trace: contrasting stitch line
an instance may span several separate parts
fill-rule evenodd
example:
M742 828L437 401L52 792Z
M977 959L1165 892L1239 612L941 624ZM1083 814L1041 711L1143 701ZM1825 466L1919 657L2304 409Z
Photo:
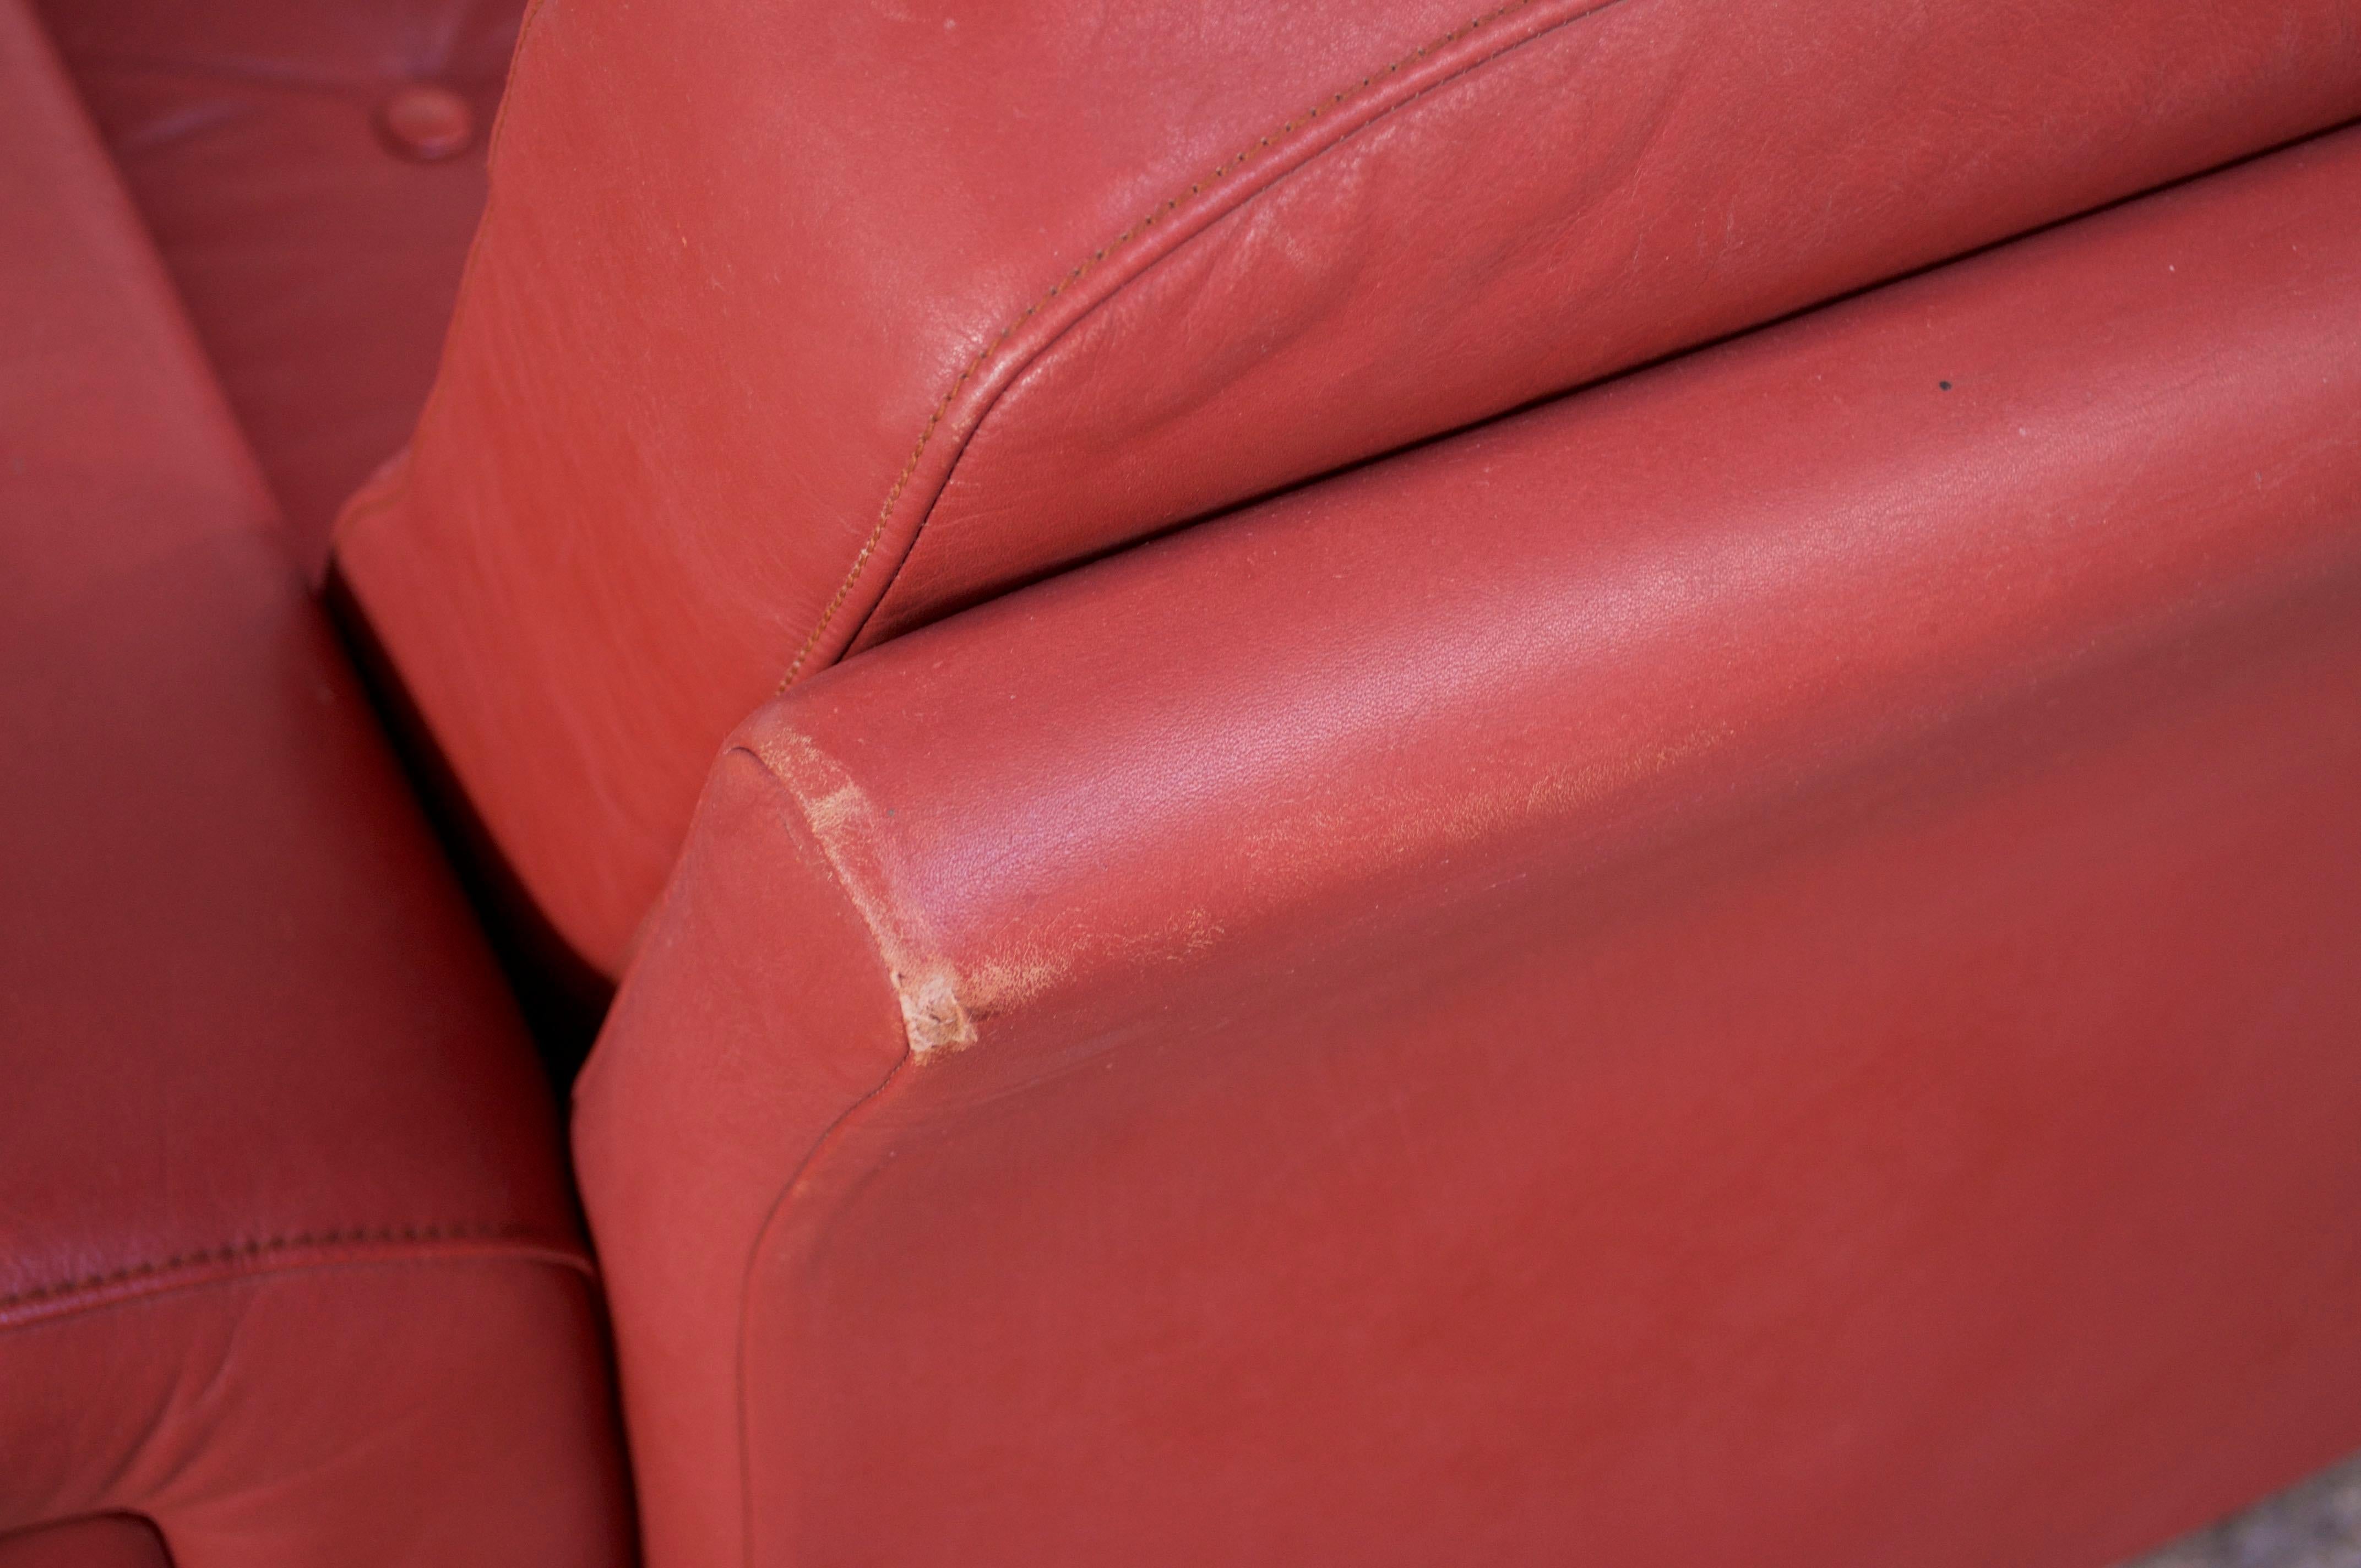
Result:
M1213 168L1210 173L1191 183L1186 192L1170 198L1074 268L1006 325L975 355L937 402L889 490L876 520L847 573L774 690L782 694L792 685L865 571L939 426L961 390L1024 321L1030 318L1106 259L1216 181L1242 168L1255 154L1285 138L1389 76L1488 25L1531 5L1533 0L1509 0L1339 91Z

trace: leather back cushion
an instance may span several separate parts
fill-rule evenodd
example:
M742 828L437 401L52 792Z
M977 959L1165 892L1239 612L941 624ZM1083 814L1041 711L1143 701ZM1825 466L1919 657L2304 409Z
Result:
M479 816L559 929L597 965L615 967L672 860L715 744L755 702L843 655L1033 578L1251 497L2331 124L2361 111L2361 0L2217 0L2175 6L2073 0L1930 6L1901 0L1525 0L1475 12L1448 0L1220 0L1213 5L788 7L751 0L684 7L567 0L529 16L493 158L493 192L436 389L410 454L352 504L340 526L341 569Z
M151 0L38 0L46 22L100 128L271 488L303 569L315 575L325 566L332 522L345 500L407 435L431 383L486 183L481 141L437 160L405 156L381 118L406 84L424 82L458 92L487 128L513 47L522 0L219 0L198 5Z

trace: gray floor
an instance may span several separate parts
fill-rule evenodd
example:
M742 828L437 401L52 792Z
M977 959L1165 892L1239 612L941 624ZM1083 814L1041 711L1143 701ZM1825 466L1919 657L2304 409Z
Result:
M2361 1568L2361 1454L2216 1527L2186 1539L2124 1568Z

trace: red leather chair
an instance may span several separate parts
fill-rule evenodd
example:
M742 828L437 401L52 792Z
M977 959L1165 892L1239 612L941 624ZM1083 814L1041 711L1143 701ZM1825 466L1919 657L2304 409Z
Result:
M610 1317L644 1557L653 1565L979 1563L1911 1563L2092 1568L2166 1540L2361 1444L2361 2L1923 5L1899 0L1402 0L1113 9L542 0L525 18L492 144L490 195L430 393L395 350L440 311L457 247L419 232L399 281L355 282L291 346L262 262L204 238L294 221L142 158L137 73L103 26L56 21L300 541L297 499L423 394L414 434L343 509L331 585L511 954L620 985L575 1092L572 1148ZM343 1024L269 1033L251 1075L158 1090L151 1010L16 1054L44 1066L26 1125L160 1143L165 1108L214 1139L104 1182L0 1187L33 1216L31 1256L129 1256L199 1170L215 1225L278 1220L287 1190L464 1215L401 1278L466 1327L388 1339L380 1269L285 1309L434 1393L405 1432L466 1426L532 1485L421 1440L435 1527L594 1555L624 1539L584 1278L504 1002L289 579L269 622L310 627L301 666L342 696L301 722L366 759L376 793L304 770L253 673L135 656L197 574L137 587L79 562L174 493L249 524L263 507L197 358L144 260L143 489L35 490L27 649L78 645L117 682L82 698L40 680L11 699L65 729L20 749L43 771L5 784L46 881L9 901L57 1017L149 995L109 981L126 952L251 977L225 1021L285 992ZM187 1527L102 1460L0 1522L46 1527L41 1551L157 1547ZM261 739L173 757L94 791L86 748L101 712ZM235 1486L241 1522L284 1457L240 1447L201 1407L174 1449ZM357 76L342 125L461 137L484 98L371 109L401 81ZM323 1413L319 1442L374 1446L390 1417L363 1397ZM199 813L189 757L272 772ZM245 132L289 167L335 168L290 118ZM170 54L190 36L153 0L107 0ZM202 1327L125 1330L167 1372ZM60 454L100 426L40 391Z

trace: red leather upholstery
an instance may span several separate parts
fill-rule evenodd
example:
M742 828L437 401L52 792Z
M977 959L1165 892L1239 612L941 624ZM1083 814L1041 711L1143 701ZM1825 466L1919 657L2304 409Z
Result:
M105 1516L0 1538L0 1568L172 1568L152 1527L122 1516Z
M576 1144L615 1315L651 1563L1000 1562L2097 1564L2188 1526L2361 1441L2361 1255L2347 1241L2361 1184L2361 134L2347 133L2127 206L1151 544L898 640L799 687L739 731L577 1097Z
M527 24L489 214L445 369L408 462L358 499L340 526L340 563L478 813L562 933L611 972L672 860L713 747L780 682L1009 587L1254 495L2330 124L2361 111L2361 9L2351 0L1922 5L1911 0L1518 0L1475 15L1438 0L1193 6L788 7L741 0L692 7L566 0Z
M106 158L27 13L0 3L0 1536L114 1512L152 1519L181 1568L317 1564L600 1564L625 1558L629 1527L602 1362L598 1297L558 1158L550 1104L510 1003L318 612L274 534L262 485Z
M335 511L408 438L434 372L468 242L484 204L483 148L524 0L43 0L47 19L163 256L284 512L300 560L314 574L324 565ZM407 83L454 89L467 101L477 131L468 148L427 161L404 154L379 121Z

